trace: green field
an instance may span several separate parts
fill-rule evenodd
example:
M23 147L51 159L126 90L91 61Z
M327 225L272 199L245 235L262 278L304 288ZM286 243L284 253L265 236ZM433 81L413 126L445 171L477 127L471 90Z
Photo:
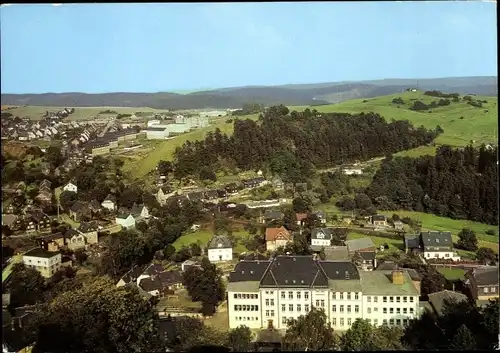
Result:
M224 117L214 120L210 126L177 136L173 139L161 142L157 147L140 160L126 160L123 169L125 171L130 173L132 177L141 178L156 168L157 165L160 160L171 160L174 152L176 148L182 146L187 141L195 141L204 139L208 132L215 131L217 127L224 133L231 135L233 131L233 123L227 123L226 121L232 117ZM241 119L249 118L255 120L259 117L255 114L243 117L238 117Z
M479 241L479 247L488 247L498 252L498 235L489 235L485 233L487 230L492 229L498 234L498 226L489 225L482 223L465 220L456 220L444 217L440 217L436 215L418 212L404 211L379 211L380 214L384 214L390 217L394 213L398 214L401 218L405 217L409 217L413 219L417 219L421 221L423 230L450 231L455 242L458 240L458 233L464 228L470 228L475 232Z
M451 281L460 279L464 278L464 276L466 272L464 269L458 268L438 268L437 270L447 279Z
M347 236L347 240L369 237L374 242L375 246L379 247L381 245L387 244L389 247L389 249L380 254L386 254L390 252L400 251L404 251L404 244L403 239L400 240L387 238L383 237L373 236L365 234L354 232L349 232Z
M303 106L290 107L291 110L315 109L320 112L345 112L354 114L364 112L374 112L379 114L389 121L393 119L398 120L408 120L417 127L421 125L433 129L439 124L445 132L436 139L436 145L446 144L457 147L469 144L471 140L475 141L474 145L478 146L482 143L497 143L498 121L497 98L475 96L474 99L487 101L482 108L473 107L463 102L456 103L452 102L449 106L432 109L432 113L424 112L415 112L408 109L415 99L428 104L441 98L426 96L421 92L405 92L397 94L367 99L358 99L336 104L309 107ZM416 149L399 153L398 155L416 156L424 154L435 154L435 147L427 146ZM391 102L395 97L401 97L406 103L399 108ZM464 119L460 119L463 115Z
M199 243L200 247L205 247L213 236L214 232L210 230L201 229L194 232L184 234L179 238L175 241L173 245L177 250L184 246L189 246L190 244ZM239 253L247 251L247 250L240 240L247 238L248 234L247 232L239 230L240 231L233 231L233 235L237 240L236 246L233 246L233 251Z
M72 120L90 120L97 117L108 117L113 114L99 114L102 112L108 110L115 111L119 114L133 114L137 112L166 113L166 110L161 110L145 107L74 107L75 111L73 114L69 115L67 119ZM55 112L62 110L64 107L34 106L19 106L19 107L7 110L14 116L25 117L34 120L40 120L46 111Z

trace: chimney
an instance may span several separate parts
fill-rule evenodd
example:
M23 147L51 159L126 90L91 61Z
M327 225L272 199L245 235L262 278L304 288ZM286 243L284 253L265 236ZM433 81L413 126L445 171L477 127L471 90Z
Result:
M404 283L404 275L403 271L395 270L396 271L392 271L392 283L394 284L403 285Z

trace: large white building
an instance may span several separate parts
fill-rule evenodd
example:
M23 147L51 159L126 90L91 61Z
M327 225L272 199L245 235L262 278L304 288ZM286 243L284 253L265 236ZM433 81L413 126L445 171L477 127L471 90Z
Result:
M233 251L232 244L229 238L225 236L220 235L213 237L209 243L207 248L208 258L210 262L231 261L233 258Z
M252 329L258 329L272 326L277 329L286 330L288 319L295 318L306 314L314 307L324 310L332 328L339 331L348 330L357 318L366 319L373 325L403 326L419 315L419 292L418 287L404 270L360 272L352 262L342 261L325 261L315 260L310 256L279 256L268 261L240 261L230 275L227 288L229 328L235 328L240 325L245 325Z
M147 139L165 139L169 137L169 133L167 128L166 125L154 125L152 126L147 128L146 131L146 135Z
M37 248L29 251L23 255L23 262L26 267L30 267L39 271L42 276L46 278L50 278L61 268L62 264L62 256L60 252L56 251L47 251L41 248Z
M311 233L311 245L314 246L318 246L327 247L331 246L332 233L332 229L326 228L314 228Z
M425 259L450 259L454 261L460 261L460 256L453 250L453 242L451 232L431 231L426 232L422 232L418 235L409 235L405 236L405 244L406 252L411 251L421 253Z

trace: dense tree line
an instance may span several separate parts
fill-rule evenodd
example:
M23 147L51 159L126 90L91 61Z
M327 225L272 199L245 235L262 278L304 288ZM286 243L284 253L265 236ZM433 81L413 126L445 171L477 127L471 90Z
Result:
M242 109L239 109L232 112L233 117L234 116L240 116L254 114L260 113L264 112L265 108L264 105L255 103L246 103L245 105L244 103Z
M425 90L424 95L435 97L444 98L451 98L449 99L457 98L458 100L459 94L457 93L444 93L440 91L436 90L432 90L430 91L426 91Z
M439 132L427 130L423 127L415 128L407 121L393 121L388 123L380 115L373 113L352 115L345 113L320 114L316 111L307 109L303 112L290 111L284 106L273 106L260 116L259 122L248 119L234 121L234 134L230 137L218 130L213 133L209 133L203 141L189 141L175 150L175 174L179 178L197 174L202 167L209 167L218 170L230 164L242 170L265 169L282 176L284 182L303 182L309 177L313 169L329 167L333 165L368 159L427 144L433 141Z
M450 100L446 99L441 99L437 102L433 100L430 104L426 104L418 100L414 102L410 108L408 109L415 111L425 111L439 107L443 106L447 106L451 104Z
M366 192L378 209L394 210L403 209L431 213L456 219L467 219L494 225L498 225L498 192L497 147L486 148L483 144L479 149L468 146L463 149L453 149L448 146L438 148L436 156L422 156L416 159L408 158L388 158L384 160L380 168L376 173Z

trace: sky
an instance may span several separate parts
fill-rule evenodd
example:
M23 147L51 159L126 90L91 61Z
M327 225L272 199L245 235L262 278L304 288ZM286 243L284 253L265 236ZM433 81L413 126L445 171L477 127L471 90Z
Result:
M83 92L88 93L119 92L155 92L195 90L252 85L270 85L368 80L390 78L432 78L466 76L497 76L496 6L493 2L459 1L425 2L324 2L129 4L2 5L0 12L1 64L1 93Z

